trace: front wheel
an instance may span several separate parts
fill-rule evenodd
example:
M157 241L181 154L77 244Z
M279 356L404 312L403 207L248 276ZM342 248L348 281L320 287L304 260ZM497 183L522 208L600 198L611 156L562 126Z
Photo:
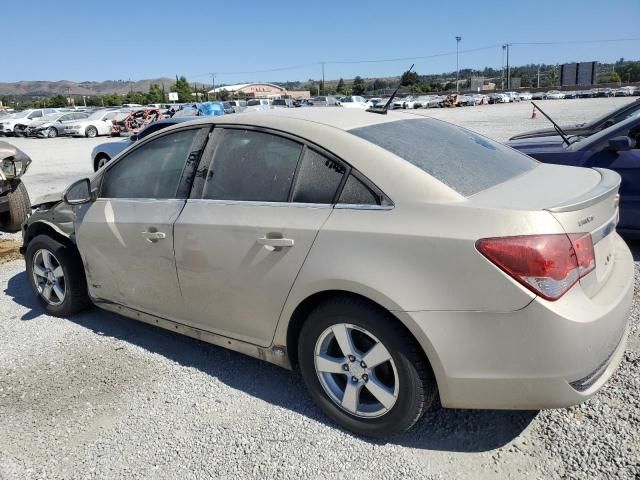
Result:
M98 133L97 129L93 126L89 126L86 130L86 136L89 138L93 138L97 137Z
M26 187L22 181L18 181L18 183L13 190L7 193L8 210L0 215L0 226L2 230L9 232L16 232L20 230L23 223L26 219L31 207L29 196Z
M88 296L83 264L79 254L73 247L66 245L47 235L39 235L29 242L25 254L27 276L33 291L36 295L40 304L49 315L64 317L79 312L86 308L91 303Z
M342 426L361 435L380 438L404 432L412 427L434 400L437 390L432 372L417 344L407 333L398 328L398 319L368 303L355 299L343 298L323 303L310 314L301 331L298 347L298 357L301 371L306 385L313 399L326 415Z
M56 128L54 127L50 127L47 131L47 137L50 138L55 138L58 136L58 132Z

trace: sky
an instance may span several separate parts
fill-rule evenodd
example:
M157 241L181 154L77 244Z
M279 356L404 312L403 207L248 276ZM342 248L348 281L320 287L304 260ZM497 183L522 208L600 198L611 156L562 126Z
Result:
M215 73L215 85L244 82L318 79L322 76L320 62L325 62L325 79L399 75L413 63L418 74L450 72L456 69L456 36L461 36L459 59L460 68L502 67L502 44L512 42L510 64L545 63L553 64L575 61L613 61L621 58L640 60L640 0L561 0L510 1L398 2L371 0L364 2L335 1L309 2L272 0L225 2L193 0L184 3L162 0L125 2L120 0L101 2L66 0L62 3L37 0L30 3L4 1L0 13L0 32L4 49L0 55L0 83L27 80L67 80L78 81L133 80L184 75L192 82L211 83L210 73ZM535 42L562 42L556 45L520 45ZM637 40L606 42L601 40L633 39ZM374 63L369 60L403 59Z

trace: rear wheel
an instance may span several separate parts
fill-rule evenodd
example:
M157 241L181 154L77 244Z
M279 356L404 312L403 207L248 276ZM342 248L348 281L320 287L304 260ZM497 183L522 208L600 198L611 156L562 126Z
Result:
M396 318L363 300L344 298L329 301L320 305L309 316L300 333L298 348L298 357L302 374L312 398L325 414L342 426L359 434L374 437L385 437L406 431L418 420L434 400L437 390L432 372L415 341L407 334L399 329Z
M97 129L93 126L89 126L86 130L86 136L89 138L93 138L97 137L98 133Z
M6 194L8 198L8 210L0 215L0 226L4 231L11 232L15 232L19 231L29 212L31 206L29 196L26 188L23 182L19 181L17 185L13 190Z
M62 243L47 235L39 235L29 242L25 253L26 267L27 274L30 284L40 303L47 313L56 316L67 316L78 312L86 308L90 303L88 295L83 265L77 250L70 246Z

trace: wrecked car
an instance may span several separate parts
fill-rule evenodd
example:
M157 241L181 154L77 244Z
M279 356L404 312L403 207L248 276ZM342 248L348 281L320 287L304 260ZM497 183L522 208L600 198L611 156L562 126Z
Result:
M28 155L16 147L4 141L0 141L0 230L8 232L15 232L20 230L22 224L26 219L31 207L28 193L24 184L21 180L21 176L25 173L31 161Z
M139 109L131 112L123 118L114 118L111 128L111 136L120 136L123 134L127 134L132 135L138 132L147 125L163 117L160 111L156 109Z

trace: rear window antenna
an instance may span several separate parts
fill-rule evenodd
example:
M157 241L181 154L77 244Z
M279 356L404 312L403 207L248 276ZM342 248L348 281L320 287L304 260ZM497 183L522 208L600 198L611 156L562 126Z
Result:
M386 115L389 108L399 89L402 85L402 75L400 81L397 87L389 99L383 107L373 106L365 110L368 112ZM414 67L415 64L412 64L408 71L405 73L410 73Z

